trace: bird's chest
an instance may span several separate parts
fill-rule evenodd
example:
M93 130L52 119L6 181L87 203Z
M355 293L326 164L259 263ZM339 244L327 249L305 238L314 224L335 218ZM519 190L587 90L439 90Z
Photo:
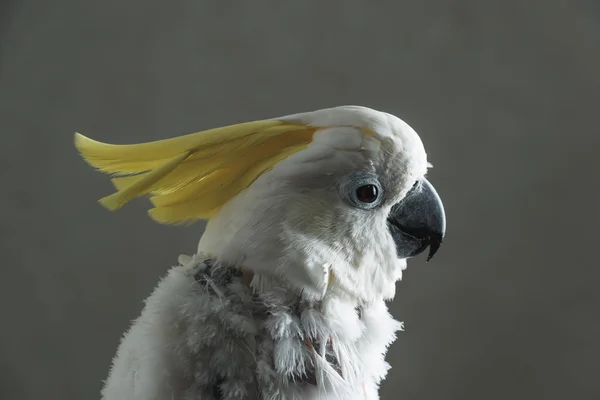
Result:
M382 319L385 332L385 318L392 320L384 306L384 310L378 309L382 305L357 307L348 303L335 302L317 307L310 305L277 303L269 300L265 312L257 317L259 332L255 342L257 389L260 399L377 399L377 387L387 368L384 357L392 332L382 335L382 331L373 325L373 318ZM395 329L389 323L388 328Z
M195 384L202 382L208 396L223 400L251 400L370 399L376 399L379 382L385 377L388 367L384 359L387 347L395 338L395 332L402 327L389 314L383 301L361 306L334 298L326 299L318 304L305 302L287 291L278 289L258 294L250 293L238 275L226 276L227 271L220 270L209 275L206 271L195 276L200 288L202 307L192 307L185 315L189 322L181 347L188 349L191 355L187 376L194 377ZM217 276L218 271L223 271L224 277Z

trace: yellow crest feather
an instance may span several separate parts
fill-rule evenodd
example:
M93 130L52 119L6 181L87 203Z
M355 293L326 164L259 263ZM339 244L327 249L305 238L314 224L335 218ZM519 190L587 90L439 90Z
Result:
M159 223L180 223L200 219L209 219L229 200L251 184L256 178L282 160L306 147L311 141L316 128L275 120L262 120L217 128L173 138L138 144L118 145L103 143L88 138L78 133L75 134L75 146L86 161L100 171L114 176L112 181L118 192L99 200L101 204L109 210L117 210L134 198L149 194L154 208L148 212Z

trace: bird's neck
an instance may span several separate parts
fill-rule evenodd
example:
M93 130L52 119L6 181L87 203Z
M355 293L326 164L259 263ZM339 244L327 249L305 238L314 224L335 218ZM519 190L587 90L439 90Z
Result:
M282 289L289 293L291 298L296 298L298 303L312 304L315 309L324 312L323 304L331 301L342 302L353 308L359 308L366 304L365 301L333 286L320 296L289 283L284 280L273 275L258 273L242 269L245 281L251 288L255 294L262 295L268 295L269 293L282 291Z

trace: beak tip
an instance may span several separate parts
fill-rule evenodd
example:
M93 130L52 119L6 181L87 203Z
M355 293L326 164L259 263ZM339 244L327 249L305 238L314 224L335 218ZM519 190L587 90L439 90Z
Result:
M431 237L430 244L430 248L428 256L425 262L429 262L437 252L441 246L441 245L443 241L443 235L441 234L436 234Z

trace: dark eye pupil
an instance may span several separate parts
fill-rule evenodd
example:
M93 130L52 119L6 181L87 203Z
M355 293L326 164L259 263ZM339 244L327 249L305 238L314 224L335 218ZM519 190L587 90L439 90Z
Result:
M365 203L371 203L373 202L377 199L378 195L378 190L376 186L374 185L366 185L358 188L356 192L358 200Z

